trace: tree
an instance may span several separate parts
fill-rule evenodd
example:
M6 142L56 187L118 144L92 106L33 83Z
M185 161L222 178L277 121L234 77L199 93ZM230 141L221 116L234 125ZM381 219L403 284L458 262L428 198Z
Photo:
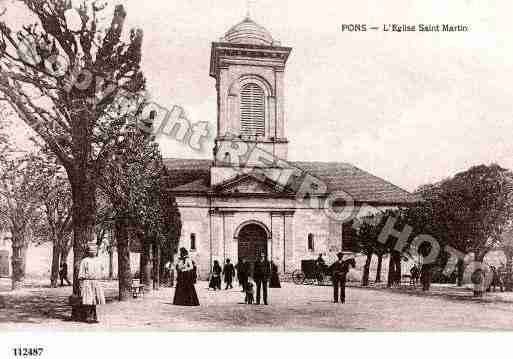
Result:
M116 154L116 160L109 163L106 167L100 186L102 192L109 201L112 207L115 238L117 246L118 262L119 300L126 300L130 298L131 279L130 260L130 236L137 236L142 242L143 253L141 253L141 262L148 259L153 244L158 248L162 234L160 202L160 188L158 187L163 167L161 155L157 143L133 126L127 130L123 137L123 141ZM141 278L148 277L141 273Z
M107 198L106 198L100 190L98 196L98 203L96 227L96 232L97 242L100 248L102 248L109 255L109 279L113 279L113 256L116 245L115 237L113 234L113 209Z
M379 233L384 224L382 223L383 217L383 213L376 213L378 214L369 215L359 219L358 222L356 234L360 251L366 255L366 261L364 265L362 279L362 286L366 286L369 284L370 266L373 254L378 256L378 266L376 276L376 282L381 282L381 269L382 257L388 250L378 240Z
M437 184L423 187L421 191L424 198L424 203L410 214L410 218L414 218L419 228L431 234L442 243L447 243L456 249L464 253L473 252L476 263L482 263L484 257L492 248L500 248L504 239L504 234L513 217L513 177L511 172L495 164L487 166L483 165L475 166ZM478 270L474 278L475 286L474 295L479 296L483 295L484 273ZM463 257L458 262L459 272L458 278L459 285L463 276Z
M161 247L162 251L161 256L161 263L160 272L163 273L165 264L173 261L175 255L178 251L179 240L181 233L181 217L175 199L167 189L167 184L161 182L160 186L161 196L160 202L162 222L164 223L162 232L163 238Z
M47 178L48 182L44 184L44 189L45 199L43 200L45 213L46 223L48 227L49 240L52 242L52 253L51 276L50 280L52 287L56 287L58 278L60 262L66 262L71 246L71 192L69 189L69 182L64 177L56 176L53 178Z
M3 155L0 161L0 216L7 224L12 238L12 290L17 289L24 285L26 266L26 257L28 246L32 238L31 224L38 222L42 215L42 200L41 195L44 184L44 177L37 165L38 161L34 155L26 154L22 156L18 154L11 154L11 156Z
M47 241L52 243L52 253L50 283L53 288L57 286L60 264L67 261L68 254L71 248L71 211L72 207L71 196L71 190L67 178L66 173L53 154L47 147L42 145L34 158L34 164L41 173L41 189L40 196L42 200L42 210L44 215L34 228L36 228L35 237L40 241Z
M105 23L103 14L111 7L96 1L85 1L77 8L73 9L71 0L21 0L32 20L16 32L5 21L0 24L0 92L22 121L29 125L46 143L66 170L70 183L73 202L72 215L74 258L74 294L79 295L78 266L85 253L86 244L94 239L96 215L96 193L99 177L117 147L120 129L138 112L138 101L146 83L140 69L142 30L131 30L127 42L122 39L126 13L122 5L116 5L110 23ZM80 19L80 24L74 24L66 18L67 11L75 11ZM78 311L72 311L72 317L78 318Z
M144 205L144 209L146 213L142 218L144 218L142 225L144 232L144 236L152 245L154 249L153 254L154 261L153 265L154 289L158 289L160 284L160 275L163 271L166 261L170 261L177 251L181 228L180 214L176 205L175 198L167 191L167 187L164 178L167 178L160 154L158 154L153 171L153 176L150 181L151 187L146 197L147 201Z

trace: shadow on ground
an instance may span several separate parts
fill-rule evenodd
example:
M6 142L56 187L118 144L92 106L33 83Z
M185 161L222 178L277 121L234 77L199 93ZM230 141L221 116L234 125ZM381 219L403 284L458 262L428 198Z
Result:
M460 288L454 287L447 287L441 288L433 287L428 291L423 291L419 288L413 288L410 286L401 286L403 287L387 288L370 288L359 287L363 289L376 290L384 290L395 293L421 297L428 297L439 298L455 302L468 302L485 304L496 303L512 304L512 300L503 299L494 295L495 294L489 292L485 293L483 297L474 297L471 290L461 287Z
M70 321L71 308L68 304L68 297L70 293L55 294L55 289L21 296L13 295L0 295L0 323L4 322L21 323L42 323L50 319L66 321ZM112 302L115 298L115 293L105 293L108 295L107 302Z

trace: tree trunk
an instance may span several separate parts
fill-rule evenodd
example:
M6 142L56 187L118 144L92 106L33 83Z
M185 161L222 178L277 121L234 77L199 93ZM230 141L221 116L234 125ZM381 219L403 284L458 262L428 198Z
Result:
M368 286L369 282L369 276L370 266L373 254L370 250L367 254L366 260L363 271L362 282L362 286Z
M477 269L473 274L473 291L474 297L482 297L486 289L485 286L485 274L483 270L481 269ZM479 263L482 268L482 264L485 254L487 253L482 253L484 254L475 254L474 261L475 259L475 263Z
M119 297L119 301L125 301L131 299L131 290L132 278L130 264L130 253L127 223L126 219L120 218L115 220L115 226L117 243L118 263L118 275Z
M393 257L392 253L390 253L389 258L388 272L387 283L387 287L391 287L393 285L395 276L395 266Z
M160 284L160 247L157 243L154 247L153 276L153 289L155 290L159 290Z
M143 246L141 254L140 278L141 284L145 285L145 291L151 291L152 289L152 247L151 243L150 243L145 240Z
M379 283L381 282L381 278L382 264L383 255L378 255L378 259L377 266L376 276L375 283Z
M84 317L84 307L80 304L80 283L78 279L79 270L81 261L85 257L88 242L95 242L95 233L96 211L97 207L96 198L96 189L95 180L87 170L80 168L72 167L74 168L66 168L70 181L72 192L72 199L73 203L72 210L73 248L73 294L70 298L70 303L73 303L72 310L71 319L75 321L81 321Z
M109 280L112 280L114 276L113 273L113 258L114 248L111 246L110 245L108 250L109 260Z
M23 287L25 279L26 265L26 255L28 247L28 244L25 243L25 239L22 234L20 239L20 234L13 234L12 251L13 251L12 260L12 290L19 289Z
M66 246L64 243L61 248L60 257L61 262L67 262L68 260L69 252L71 248L70 246Z
M53 240L52 252L51 273L50 279L51 283L51 287L54 288L58 286L59 273L60 265L61 249L59 245L58 244L56 239Z
M457 286L460 287L463 285L464 267L464 260L462 259L458 259L457 264Z
M431 264L423 264L421 268L420 279L422 286L422 290L425 291L429 291L432 278L432 269L433 269Z
M396 285L399 285L401 281L402 272L401 269L401 254L398 252L396 252L394 256L395 270L395 281Z
M512 291L513 289L513 282L512 277L513 269L512 271L513 265L513 251L507 251L506 254L506 278L504 278L504 283L506 292L507 291Z

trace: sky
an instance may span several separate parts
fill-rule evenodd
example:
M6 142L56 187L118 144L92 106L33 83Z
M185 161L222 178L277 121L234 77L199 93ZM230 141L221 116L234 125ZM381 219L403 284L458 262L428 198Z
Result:
M513 30L511 19L513 2L482 0L423 1L399 0L388 2L375 0L333 1L252 0L250 6L252 19L268 29L274 38L293 48L285 73L286 135L289 140L289 160L349 162L408 190L413 190L420 185L446 178L477 164L497 163L513 170L513 42L509 40ZM127 25L144 29L144 40L142 65L153 100L167 107L181 105L192 122L209 121L215 137L216 107L215 79L209 77L210 43L219 40L229 28L243 19L247 6L245 0L208 0L152 1L126 0ZM394 24L466 24L471 31L458 33L386 32L381 31L341 32L341 24L365 24L379 26ZM164 157L211 158L211 142L201 154L171 139L159 138Z

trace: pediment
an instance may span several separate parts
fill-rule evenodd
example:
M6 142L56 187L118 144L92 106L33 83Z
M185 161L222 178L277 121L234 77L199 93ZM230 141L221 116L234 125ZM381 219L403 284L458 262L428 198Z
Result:
M243 175L224 182L217 186L216 187L216 191L223 193L259 194L288 194L291 192L267 178L263 179L250 175Z

